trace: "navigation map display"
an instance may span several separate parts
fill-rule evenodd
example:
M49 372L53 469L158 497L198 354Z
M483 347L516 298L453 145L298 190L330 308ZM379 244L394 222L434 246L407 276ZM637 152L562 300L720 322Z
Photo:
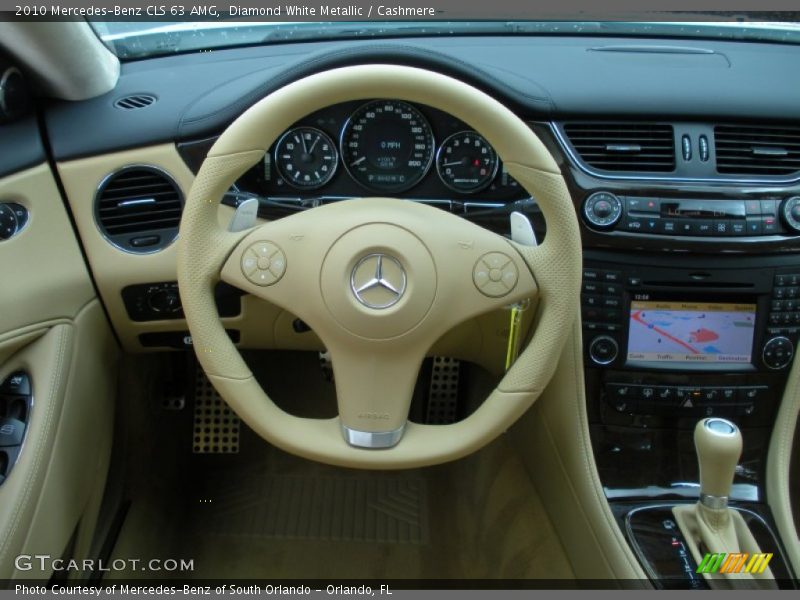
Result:
M668 301L631 301L627 361L646 362L715 363L749 363L751 359L756 313L756 304L746 304Z

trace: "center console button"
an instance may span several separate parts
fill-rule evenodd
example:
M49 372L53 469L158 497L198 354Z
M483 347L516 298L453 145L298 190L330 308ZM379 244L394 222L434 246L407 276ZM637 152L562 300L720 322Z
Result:
M747 217L746 221L746 225L747 235L760 235L762 230L762 226L760 217Z
M616 384L610 383L606 385L609 404L618 412L635 412L638 398L637 387L627 384Z
M666 386L660 386L656 388L656 398L660 401L671 401L675 399L675 388Z
M764 363L768 368L777 370L786 367L791 361L793 357L794 347L792 342L784 336L778 336L772 338L765 343L762 353L762 359Z
M604 230L610 229L614 227L621 217L623 213L623 207L622 202L616 195L606 192L597 192L588 197L583 207L583 215L588 224L597 229Z
M646 231L645 224L645 219L641 217L626 217L623 223L622 228L627 231L631 232L640 233Z
M690 219L677 219L676 222L677 231L679 235L697 235L697 221Z
M742 236L747 235L747 231L746 222L741 220L731 220L730 227L731 235L736 236Z
M672 235L677 233L677 225L675 220L670 218L666 219L663 218L659 220L658 232L663 234Z
M660 219L657 217L645 217L643 220L643 230L648 233L654 233L658 232Z
M617 296L621 295L621 289L618 285L612 284L606 284L603 288L603 293L607 295L613 296Z
M701 219L695 220L696 228L696 234L703 236L710 236L715 235L714 228L714 222L711 220Z
M779 202L775 200L765 200L760 200L761 214L764 215L777 216L777 210Z
M726 219L718 219L713 221L713 232L715 236L727 236L732 235L731 226L731 222Z
M618 283L621 279L621 273L618 271L602 271L602 278L605 282L614 283Z
M582 321L595 321L602 320L603 312L600 308L594 307L583 307L582 310Z
M751 404L757 401L762 400L765 398L768 391L768 388L764 386L750 386L738 388L737 395L737 402L743 404Z
M583 292L589 294L597 294L601 292L600 284L594 281L585 281L583 284Z
M660 209L660 200L655 198L626 196L625 201L627 212L632 213L659 213Z
M771 234L769 235L780 233L780 228L778 222L777 217L773 216L762 216L761 219L762 234L766 235Z
M761 204L759 200L745 200L744 205L745 203L745 209L746 215L761 215Z
M586 281L592 280L593 281L597 281L600 277L600 271L592 269L583 269L583 279Z
M589 347L589 356L597 365L606 365L611 363L617 358L618 352L618 343L612 338L604 334L593 339Z
M729 404L734 403L737 399L737 389L733 387L727 387L720 390L721 399L724 403Z
M602 297L594 295L584 294L582 297L583 301L583 305L589 307L597 307L602 306Z

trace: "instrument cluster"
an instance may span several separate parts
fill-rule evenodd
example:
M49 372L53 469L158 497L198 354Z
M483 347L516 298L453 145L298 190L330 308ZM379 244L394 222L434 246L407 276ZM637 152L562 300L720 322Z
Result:
M302 196L311 194L333 196L384 195L425 198L515 200L526 195L518 183L506 173L496 152L486 139L456 118L442 111L397 100L387 99L334 105L308 116L288 129L266 154L264 162L250 178L258 179L259 191L269 196L281 195Z

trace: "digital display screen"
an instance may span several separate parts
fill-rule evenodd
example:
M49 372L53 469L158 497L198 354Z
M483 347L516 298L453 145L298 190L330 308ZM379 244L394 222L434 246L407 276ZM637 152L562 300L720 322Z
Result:
M751 359L756 315L756 304L667 301L631 301L627 360L632 362L709 363L750 363Z

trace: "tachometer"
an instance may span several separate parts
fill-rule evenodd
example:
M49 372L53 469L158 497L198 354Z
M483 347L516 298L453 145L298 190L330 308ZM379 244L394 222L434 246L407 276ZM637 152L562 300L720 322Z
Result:
M463 193L472 193L482 190L490 184L497 173L499 162L496 152L486 140L474 131L463 131L452 135L443 142L437 154L437 170L442 181L453 190Z
M280 174L288 184L298 188L307 189L317 189L330 181L336 170L338 162L338 156L335 144L328 135L316 128L303 126L294 128L286 132L277 143L275 149L276 166Z
M353 178L367 189L380 192L400 192L409 189L421 180L429 170L433 157L435 143L430 125L419 111L408 103L390 100L377 100L360 107L349 119L342 132L341 143L341 154L346 168Z

